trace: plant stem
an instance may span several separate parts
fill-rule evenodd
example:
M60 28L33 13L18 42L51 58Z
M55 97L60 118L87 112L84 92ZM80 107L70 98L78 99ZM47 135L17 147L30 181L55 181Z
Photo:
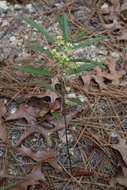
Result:
M65 100L65 91L64 80L61 76L60 80L61 84L61 90L62 104L62 111L65 127L65 131L66 141L66 145L68 157L69 163L70 172L72 175L72 167L71 158L69 150L69 146L68 133L67 135L68 131L68 125L66 115Z

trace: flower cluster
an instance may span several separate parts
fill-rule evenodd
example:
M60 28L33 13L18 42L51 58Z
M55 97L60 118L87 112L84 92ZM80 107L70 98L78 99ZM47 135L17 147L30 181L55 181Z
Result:
M64 68L67 73L69 73L73 67L77 67L77 64L76 63L70 64L69 61L70 60L69 56L69 52L73 50L73 46L70 42L66 43L65 42L62 36L57 36L57 39L56 46L51 52L53 57L57 60L58 64L59 67L61 68L65 67Z

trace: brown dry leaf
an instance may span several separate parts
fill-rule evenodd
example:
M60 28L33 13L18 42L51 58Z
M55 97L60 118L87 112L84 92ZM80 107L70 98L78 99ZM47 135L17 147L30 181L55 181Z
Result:
M116 86L119 86L120 84L120 80L126 73L127 72L123 69L119 71L117 70L116 69L116 65L118 60L117 59L113 59L111 55L110 54L107 58L106 65L109 71L109 73L105 72L104 71L102 75L103 77L104 78L105 78L113 82L111 83Z
M54 104L50 106L50 112L54 112L58 110L60 110L61 106L61 100L59 99L57 99Z
M120 172L120 169L117 174L111 179L111 185L116 185L117 183L126 187L127 187L127 147L126 140L122 138L119 135L119 142L116 144L111 145L112 149L117 150L121 156L122 160L120 158L119 163L119 169L121 168L122 170L122 172Z
M6 128L5 124L2 118L2 116L6 113L6 109L3 103L1 101L0 104L0 139L1 139L5 142L7 142L8 138L8 132Z
M114 185L119 184L123 186L127 187L127 168L123 166L122 167L122 172L118 171L118 174L112 178L110 182L111 186L115 187L114 186Z
M44 117L50 110L50 108L49 107L45 105L46 106L41 107L38 115L40 117Z
M118 60L117 59L113 59L111 55L108 55L106 62L107 70L108 71L104 70L105 71L101 70L101 68L96 67L94 71L86 72L84 72L81 76L81 77L83 81L84 85L89 86L91 81L94 80L98 85L100 89L104 89L106 88L105 79L106 79L111 82L111 84L118 87L118 86L122 85L121 81L120 80L126 73L125 69L117 70L116 69L116 65Z
M33 152L30 148L26 148L26 147L22 145L19 149L18 147L18 149L23 155L28 156L34 160L35 161L43 163L47 162L48 163L54 168L56 172L61 172L61 168L57 163L55 159L55 149L53 148L46 148L46 150L42 151Z
M50 129L45 129L44 127L40 127L40 126L35 125L25 130L24 132L16 143L15 147L17 147L29 136L34 133L38 133L42 135L44 138L48 147L49 146L51 147L52 145L51 136L53 133L58 131L58 132L63 129L63 125L59 125L58 127L57 124L54 128Z
M108 2L103 4L101 7L102 15L100 13L99 15L102 21L102 17L103 19L105 28L110 30L115 37L119 40L127 40L126 36L127 30L126 26L127 18L127 1L125 0L122 1L118 0L109 0Z
M52 90L44 90L43 94L41 91L41 94L38 94L30 95L27 97L25 98L28 99L34 97L32 98L36 97L34 98L40 98L41 99L42 98L49 97L51 101L50 100L51 104L54 104L57 98L59 98L59 97L56 93L51 91Z
M126 165L127 165L127 147L126 140L122 138L119 136L119 140L118 144L112 144L111 147L119 152L122 158Z
M6 118L6 121L20 119L25 118L28 123L29 124L33 125L36 121L36 116L37 118L40 111L39 108L35 108L27 105L28 104L21 104L18 109L17 109L15 113L12 114Z
M16 119L25 118L30 126L27 128L26 128L24 132L21 136L17 141L15 147L17 147L29 136L34 133L38 133L42 135L44 138L47 144L47 146L52 146L51 136L54 132L58 131L59 132L65 126L61 125L55 125L54 128L50 129L45 129L44 127L40 127L37 123L36 121L36 117L41 116L47 113L47 109L50 109L46 107L46 111L44 108L44 110L40 109L42 110L26 105L27 104L21 104L17 110L14 114L12 114L5 119L8 121L10 121Z
M102 72L100 68L99 67L95 67L97 68L93 71L88 72L84 72L81 76L82 79L85 86L89 87L92 80L94 80L98 85L100 89L102 89L106 88L106 85L104 83L104 78L102 76Z
M24 180L17 183L14 187L10 188L10 190L27 190L28 188L28 186L32 186L40 183L38 182L41 181L45 184L46 184L44 175L41 171L41 165L39 164L37 164L33 169L30 174L26 176Z
M53 104L55 103L56 99L60 98L60 95L51 90L47 89L41 89L41 91L33 93L33 94L26 96L26 99L29 99L33 97L34 98L40 98L40 99L48 97L50 98L50 103ZM59 84L58 77L56 76L50 80L50 83L53 88L56 89L56 85Z
M50 91L52 90L48 90L45 92L45 96L50 97L51 101L51 105L52 103L53 105L58 97L58 95L54 92Z

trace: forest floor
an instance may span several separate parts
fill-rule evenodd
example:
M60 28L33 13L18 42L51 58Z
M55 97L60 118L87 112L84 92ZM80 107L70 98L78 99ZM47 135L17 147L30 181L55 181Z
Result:
M126 11L127 5L126 1L115 0L110 3L102 0L98 1L70 0L66 1L62 0L37 0L33 1L24 2L20 4L12 2L0 1L0 7L4 7L0 11L0 190L28 190L26 189L35 190L103 190L125 190L127 187L127 147L126 143L127 135L127 67L127 46L126 42L127 32L126 26L127 22L127 16ZM25 47L27 43L34 43L47 46L48 43L39 32L28 25L24 20L25 15L35 20L42 25L55 37L61 34L57 20L55 15L60 15L65 11L69 22L69 30L71 38L82 30L86 31L81 39L88 39L92 36L102 35L110 35L109 40L105 40L97 44L80 49L78 54L93 60L104 61L106 65L106 69L100 69L96 68L92 71L88 71L75 76L68 81L68 97L79 97L83 104L66 103L68 130L68 143L70 155L70 160L68 156L64 118L62 114L62 103L61 98L54 93L44 89L35 83L35 76L20 72L14 69L15 64L23 64L40 67L43 66L50 68L52 61L38 53ZM50 81L56 87L58 84L57 75Z

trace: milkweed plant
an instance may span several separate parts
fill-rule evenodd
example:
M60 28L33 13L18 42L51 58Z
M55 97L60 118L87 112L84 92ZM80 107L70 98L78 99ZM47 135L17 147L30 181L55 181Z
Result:
M104 68L104 62L100 62L89 59L86 57L80 57L72 56L74 51L87 46L92 46L90 45L96 44L106 38L108 37L103 36L99 36L91 37L85 40L82 38L85 34L85 30L80 32L79 32L78 36L74 36L73 38L68 38L70 37L69 32L69 25L67 20L67 16L64 12L63 14L57 17L57 19L59 23L60 28L62 31L62 35L56 37L56 39L48 33L44 27L39 25L38 23L26 16L25 15L24 19L30 26L35 28L38 31L47 39L49 43L49 47L43 47L37 44L28 44L27 47L31 49L47 56L53 59L57 65L57 68L59 76L60 76L59 81L61 85L61 93L60 93L62 101L63 119L64 117L65 129L66 141L68 157L70 165L70 172L71 170L71 160L69 150L67 131L68 131L68 127L66 119L65 98L65 85L64 81L67 75L68 76L75 75L81 72L88 71L93 69L97 66ZM51 78L53 77L53 73L52 73L46 68L40 68L32 66L25 65L19 64L21 65L16 65L15 68L21 71L41 76ZM45 88L50 90L56 93L56 89L53 88L51 84L47 83L43 83L43 81L39 81L39 85L43 88ZM70 97L72 98L68 98L68 100L81 106L82 102L76 97ZM83 64L78 64L81 63Z
M57 36L56 39L47 32L45 28L32 19L26 16L24 16L24 20L25 20L27 24L34 28L39 32L48 40L49 44L49 47L41 46L37 44L27 44L26 47L45 55L53 59L57 65L57 70L61 77L62 81L65 77L78 74L82 72L91 70L98 66L102 68L104 67L104 62L100 62L92 60L86 57L75 57L74 51L87 46L90 46L99 42L103 40L108 37L101 35L95 36L84 40L83 38L86 32L86 30L84 30L80 31L77 36L76 34L73 38L69 38L69 25L67 19L66 13L62 13L62 15L58 16L57 17L57 21L59 22L59 26L62 32L62 35ZM53 74L53 73L49 72L47 68L42 67L40 68L32 66L25 65L23 64L18 64L20 65L15 65L15 68L21 71L33 74L50 78L52 78ZM42 81L38 81L39 85L43 88L46 88L54 92L56 92L56 91L51 85L47 83L43 83ZM76 100L78 99L73 97L69 99L74 103L74 102L79 104L79 100Z

